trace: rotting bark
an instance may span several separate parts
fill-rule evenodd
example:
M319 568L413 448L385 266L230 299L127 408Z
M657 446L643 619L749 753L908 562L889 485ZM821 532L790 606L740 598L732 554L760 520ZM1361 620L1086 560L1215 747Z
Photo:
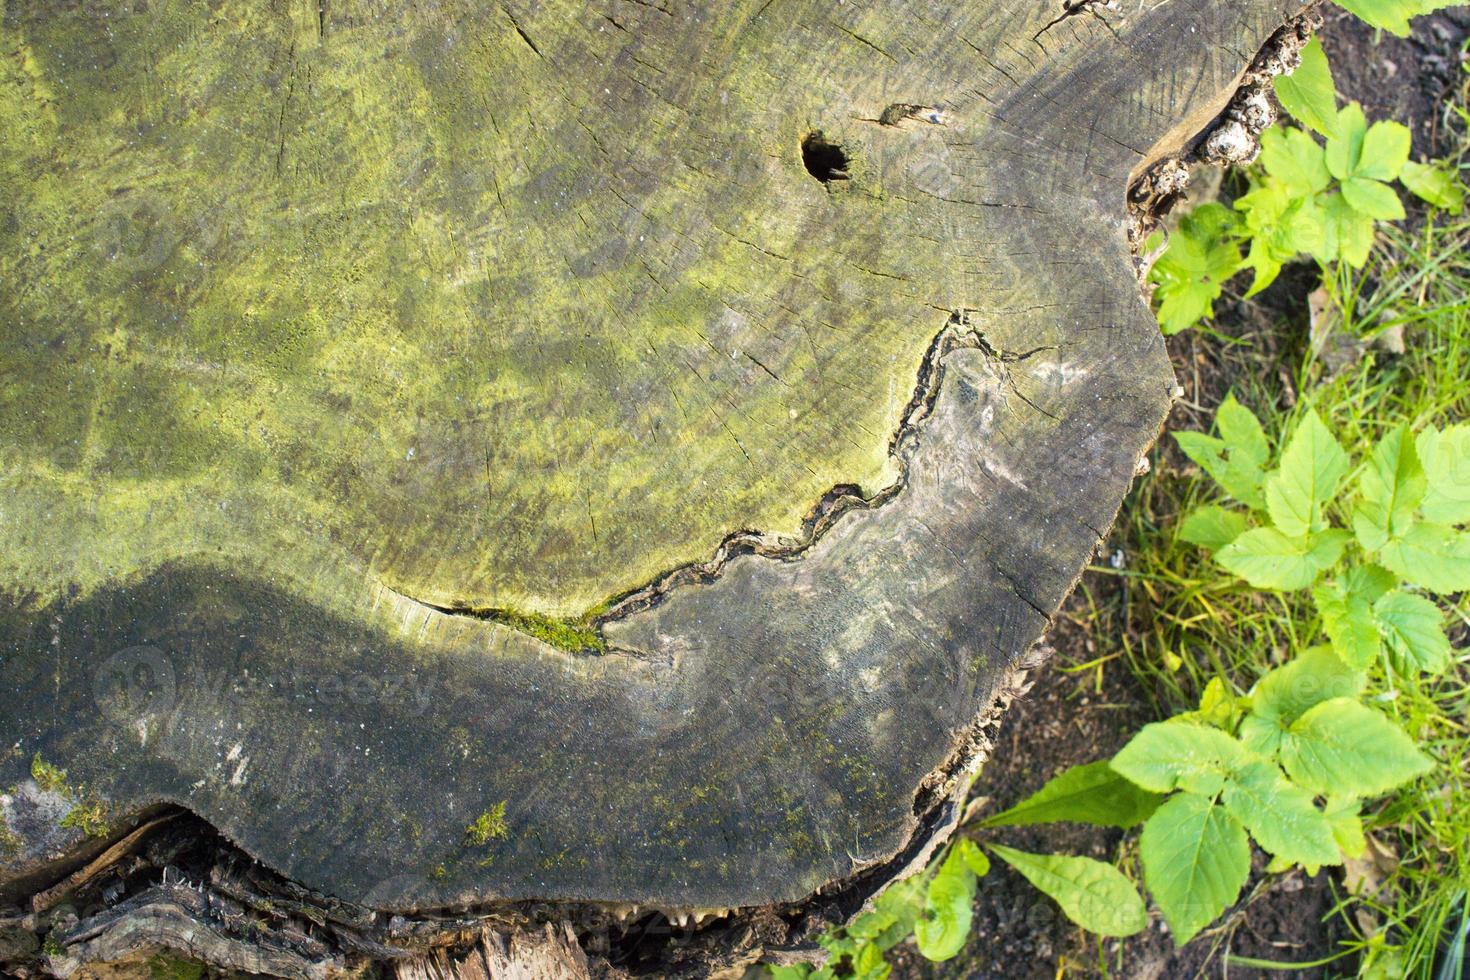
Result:
M702 27L699 9L616 5L606 37L584 40L573 7L508 5L503 43L474 10L436 11L393 29L350 4L291 6L269 143L273 169L287 176L300 108L334 66L385 40L472 37L510 72L549 71L574 52L669 103L667 51L696 76L720 50L728 72L755 72L799 25L800 63L824 66L818 100L781 78L802 112L752 114L744 123L773 169L729 170L731 188L771 181L827 228L791 247L769 221L709 230L696 208L664 213L693 242L706 232L756 263L684 311L704 343L778 262L792 265L762 348L746 348L750 378L724 390L736 411L761 412L793 381L825 392L821 360L793 361L817 328L855 327L848 352L882 350L881 367L846 361L829 396L844 423L852 405L878 406L858 453L764 450L725 420L694 438L729 440L731 459L798 462L812 472L746 510L680 506L720 542L623 550L614 513L636 527L642 512L586 509L590 540L612 575L565 563L578 582L615 582L681 551L685 560L589 610L526 584L509 593L547 607L496 606L494 577L445 575L425 551L457 526L416 504L385 509L370 535L407 537L394 551L353 551L354 486L315 482L307 459L270 493L315 489L327 534L304 539L266 495L232 498L229 522L197 510L205 551L128 524L90 567L87 537L108 530L109 480L136 487L151 510L149 449L94 421L84 464L68 456L38 402L6 401L7 519L0 648L11 698L0 709L1 764L0 900L26 903L0 922L0 961L10 969L82 976L100 963L135 970L158 950L186 950L217 967L320 977L378 962L406 976L495 976L508 960L602 973L713 974L756 957L810 958L812 933L853 914L879 886L921 865L958 819L957 795L986 752L986 730L1021 682L1022 658L1090 556L1166 411L1173 383L1155 327L1131 286L1127 186L1135 218L1164 206L1159 168L1203 128L1253 124L1270 49L1244 77L1245 62L1302 3L1193 0L1134 12L1097 4L869 9L862 24L738 3ZM33 143L87 124L94 107L56 83L74 64L47 55L69 8L23 4L8 23L21 63L6 63ZM207 293L168 282L179 243L161 261L146 236L185 206L164 201L122 234L130 298L119 318L137 336L160 339L158 310L186 319ZM28 286L3 307L21 355L69 339L35 295L54 296L45 260L8 231L0 252ZM598 630L611 656L567 656L515 623L553 622L569 608ZM564 136L609 166L624 117L568 111ZM743 157L712 142L686 158L697 127L664 147L700 181ZM548 189L506 184L501 158L477 177L501 208ZM55 182L46 157L0 157L8 181ZM599 189L645 221L659 183ZM186 345L168 350L174 372L229 371ZM90 516L68 495L65 470L103 488ZM843 154L818 175L800 149L815 134ZM30 367L32 396L68 376L43 357ZM450 503L480 460L440 471ZM108 839L86 839L81 809L109 816ZM188 104L148 130L187 137ZM297 323L278 320L262 335L275 356ZM28 502L44 499L62 540L44 535ZM768 532L724 530L758 514L777 515ZM62 780L30 778L36 757L67 770ZM450 57L404 46L428 73ZM500 818L472 843L465 828L494 809ZM187 471L175 484L221 507ZM490 337L496 300L472 309ZM200 268L240 258L204 248ZM602 273L636 261L614 249ZM474 164L448 158L462 184ZM506 579L530 580L512 555ZM144 192L116 183L115 200Z

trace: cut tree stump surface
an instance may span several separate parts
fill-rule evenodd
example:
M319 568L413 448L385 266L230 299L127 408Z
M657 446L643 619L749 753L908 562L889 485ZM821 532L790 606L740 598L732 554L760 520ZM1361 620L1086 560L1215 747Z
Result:
M365 0L17 2L0 21L0 208L0 593L0 779L7 825L0 888L15 891L79 834L56 823L78 799L103 802L114 818L166 801L197 811L266 865L327 894L390 909L531 898L717 908L793 901L902 851L920 824L915 802L964 772L973 726L1090 557L1167 411L1174 379L1133 273L1124 197L1131 176L1208 125L1265 39L1303 5L1285 0L1132 0L1064 9L1052 2L539 2L390 4ZM35 755L67 772L62 788L26 783Z

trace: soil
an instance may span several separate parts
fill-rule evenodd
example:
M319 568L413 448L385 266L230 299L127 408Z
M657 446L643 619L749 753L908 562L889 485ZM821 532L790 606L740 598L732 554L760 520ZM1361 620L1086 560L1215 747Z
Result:
M908 944L890 952L894 978L997 978L1025 980L1101 975L1140 980L1227 976L1235 980L1269 977L1314 978L1354 973L1351 958L1323 968L1272 971L1227 964L1225 955L1301 963L1332 956L1348 932L1332 911L1340 885L1336 872L1265 876L1261 854L1239 902L1211 929L1179 949L1155 912L1148 931L1124 941L1096 939L1069 924L1053 903L998 860L983 881L974 906L975 922L967 947L947 964L928 963ZM1096 635L1097 623L1124 619L1089 615L1090 604L1125 602L1116 577L1089 573L1047 637L1055 655L1033 675L1033 689L1007 713L995 750L973 792L983 814L1022 800L1066 767L1111 756L1142 725L1160 716L1155 697L1118 659L1087 669L1077 668L1119 652L1118 636ZM1416 19L1410 39L1378 34L1344 12L1329 6L1321 36L1343 98L1361 101L1370 120L1395 118L1412 128L1415 158L1434 158L1453 151L1461 125L1448 107L1467 80L1462 67L1470 31L1470 9L1463 7ZM1289 364L1306 341L1307 295L1317 283L1310 269L1289 267L1278 282L1255 300L1218 307L1214 330L1249 345L1227 344L1194 330L1171 339L1170 350L1185 395L1170 418L1170 429L1207 427L1214 410L1236 379L1268 362ZM997 841L1026 850L1079 854L1136 864L1135 844L1119 831L1058 824L993 832ZM1289 372L1280 369L1281 399L1289 404L1294 397ZM1118 545L1110 540L1101 553L1110 556Z

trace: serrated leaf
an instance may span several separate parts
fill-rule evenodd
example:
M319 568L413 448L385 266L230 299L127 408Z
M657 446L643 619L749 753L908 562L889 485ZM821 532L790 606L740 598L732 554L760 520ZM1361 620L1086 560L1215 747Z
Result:
M1399 174L1399 180L1408 190L1434 207L1458 215L1464 209L1465 191L1452 173L1437 165L1427 165L1408 160Z
M1221 678L1215 677L1210 680L1202 693L1197 710L1181 717L1218 728L1228 733L1235 730L1236 723L1249 700L1235 697Z
M1145 725L1112 759L1110 765L1114 770L1145 790L1165 794L1178 788L1209 795L1218 791L1227 775L1251 757L1240 741L1217 729L1175 720Z
M1383 566L1403 580L1440 594L1446 594L1470 590L1470 536L1441 524L1421 522L1411 526L1404 535L1391 539L1379 549L1378 560Z
M1341 260L1353 268L1361 268L1367 261L1375 236L1375 220L1354 209L1340 193L1333 193L1324 198L1322 204L1324 234L1322 251L1316 256L1324 262Z
M1168 246L1150 271L1150 279L1157 285L1158 317L1164 334L1177 333L1212 315L1214 301L1220 294L1222 286L1241 266L1239 248L1229 233L1235 219L1233 213L1222 205L1212 202L1197 208L1185 216L1168 242Z
M1380 181L1360 176L1354 176L1341 183L1341 190L1344 197L1354 210L1376 220L1401 220L1406 216L1402 203L1397 195L1390 186Z
M1360 501L1353 513L1353 527L1360 543L1368 552L1377 551L1389 538L1405 533L1415 522L1415 513L1427 491L1428 483L1416 449L1415 439L1406 425L1400 425L1381 438L1375 447L1359 480Z
M1364 136L1354 176L1380 181L1391 181L1397 179L1409 156L1412 140L1410 130L1403 124L1390 120L1373 123Z
M1145 881L1173 933L1176 944L1183 945L1236 900L1250 870L1250 850L1247 835L1241 824L1213 799L1190 793L1179 793L1168 800L1145 824L1139 843Z
M1281 747L1281 763L1295 783L1313 792L1365 796L1382 794L1430 770L1434 763L1416 748L1412 739L1384 715L1350 698L1336 698L1313 706L1291 725Z
M1291 74L1274 78L1274 89L1282 105L1291 116L1323 135L1330 135L1335 131L1337 111L1334 83L1327 58L1318 39L1314 37L1300 52L1301 64Z
M1296 864L1312 867L1340 863L1340 857L1329 820L1313 803L1311 795L1288 782L1274 764L1255 761L1238 770L1226 783L1222 798L1227 811L1241 822L1260 846L1274 856Z
M891 884L876 897L871 911L860 916L846 928L848 935L862 942L870 943L883 950L889 949L908 938L914 931L915 925L924 908L928 883L923 875L914 875Z
M1216 553L1216 559L1222 566L1258 588L1290 591L1311 586L1321 572L1331 567L1338 561L1349 538L1346 532L1335 529L1300 538L1289 537L1274 528L1258 528L1246 532Z
M1145 820L1162 801L1162 796L1141 788L1110 767L1108 761L1104 760L1070 768L1048 782L1039 791L1015 806L988 818L981 823L982 827L1013 826L1068 821L1127 829Z
M1412 675L1420 671L1437 675L1447 668L1451 654L1451 646L1443 628L1444 616L1438 606L1424 597L1401 591L1392 591L1382 596L1372 607L1374 619L1389 650L1395 670L1404 675Z
M1189 513L1180 523L1178 533L1179 539L1205 548L1213 552L1228 544L1248 529L1248 521L1245 514L1215 505L1204 505Z
M1263 507L1265 502L1260 488L1264 477L1263 469L1248 457L1230 452L1224 440L1198 432L1184 431L1173 435L1182 452L1198 465L1231 497L1253 508Z
M1265 495L1268 512L1275 527L1288 537L1299 537L1323 530L1328 526L1324 514L1349 466L1348 456L1314 410L1309 410L1296 426L1283 451L1277 469L1265 480Z
M1416 449L1426 476L1428 489L1421 506L1421 513L1426 520L1446 524L1470 523L1470 423L1461 423L1443 431L1431 428L1420 433L1416 440Z
M1061 855L1039 855L993 844L989 848L1060 906L1068 918L1085 929L1102 936L1123 937L1136 934L1148 926L1145 905L1133 884L1113 866L1085 857Z
M1367 846L1359 813L1360 801L1352 797L1328 796L1325 814L1332 828L1334 838L1343 857L1353 859L1361 857L1365 852Z
M1365 670L1378 658L1380 646L1379 631L1373 617L1373 599L1351 589L1346 582L1330 582L1311 590L1311 597L1322 619L1323 629L1327 629L1327 638L1332 639L1332 648L1345 664L1358 670Z
M1363 691L1366 683L1365 673L1346 664L1331 650L1325 647L1314 647L1263 676L1251 690L1251 710L1242 722L1240 733L1241 741L1251 750L1269 758L1277 753L1291 725L1315 705L1337 698L1355 697Z
M1262 425L1256 415L1236 399L1234 393L1230 391L1217 409L1215 422L1218 433L1232 456L1259 467L1264 467L1270 456L1270 446Z
M1312 195L1324 190L1329 186L1332 176L1327 167L1323 148L1306 131L1285 127L1274 127L1261 134L1261 162L1267 173L1278 182L1285 193L1282 197L1283 202ZM1276 206L1278 213L1285 210L1285 203Z
M1325 145L1325 163L1332 176L1341 182L1355 175L1361 158L1363 145L1367 132L1367 120L1359 103L1353 101L1339 110L1333 135L1329 136Z

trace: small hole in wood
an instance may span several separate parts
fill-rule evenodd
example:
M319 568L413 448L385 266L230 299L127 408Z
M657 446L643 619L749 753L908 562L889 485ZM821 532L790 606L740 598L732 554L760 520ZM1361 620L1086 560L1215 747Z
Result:
M814 131L804 138L801 145L803 163L807 171L820 182L827 183L836 180L845 180L850 179L848 171L849 161L848 155L840 145L825 138L822 132Z

